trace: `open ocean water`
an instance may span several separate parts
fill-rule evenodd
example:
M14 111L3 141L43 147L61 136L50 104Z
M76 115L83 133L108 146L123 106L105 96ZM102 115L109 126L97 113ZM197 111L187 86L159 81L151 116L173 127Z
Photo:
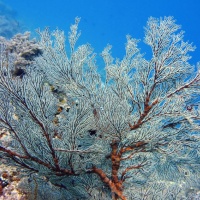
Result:
M200 0L119 0L5 0L1 1L4 6L0 6L4 9L0 8L1 15L10 15L19 22L20 28L24 31L31 31L33 36L36 28L43 29L48 26L52 30L58 28L65 31L66 35L68 34L70 24L74 23L75 16L81 17L81 21L79 25L82 34L78 43L90 43L97 54L100 54L104 48L108 43L113 46L112 51L114 57L122 58L124 55L124 45L126 41L126 35L128 34L137 39L141 40L140 45L141 51L146 54L146 58L151 57L150 49L143 43L144 33L144 27L147 21L150 16L157 18L167 16L173 16L177 21L176 23L181 25L183 30L185 31L185 40L192 42L197 47L196 51L191 53L192 58L190 62L195 64L199 60L200 50L200 28L199 24L200 18Z

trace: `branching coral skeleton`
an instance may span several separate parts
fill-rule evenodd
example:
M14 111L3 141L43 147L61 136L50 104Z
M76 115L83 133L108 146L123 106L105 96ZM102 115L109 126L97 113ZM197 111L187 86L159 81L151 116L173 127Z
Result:
M145 43L152 48L152 59L146 60L139 50L138 45L139 41L127 35L126 52L122 60L112 58L110 44L105 48L101 55L105 61L106 81L102 81L96 67L95 56L90 45L86 44L76 47L76 43L80 35L78 28L79 18L75 19L75 24L71 26L68 37L70 46L66 46L65 37L62 31L57 30L52 33L47 29L43 31L38 30L40 37L38 44L42 52L26 69L26 73L21 77L14 77L12 73L15 61L13 54L7 52L5 44L0 44L0 126L9 132L11 140L6 141L2 135L0 139L0 156L5 158L10 165L14 165L38 176L46 177L53 186L60 187L67 199L96 199L98 193L102 198L123 199L121 200L140 198L138 191L144 191L152 197L158 198L157 194L166 196L173 187L161 187L165 181L180 184L184 179L184 183L198 187L199 169L199 117L198 110L199 102L198 98L200 81L200 71L189 64L189 52L195 49L190 43L183 41L183 33L172 17L159 18L161 19L149 18L145 31ZM193 172L186 176L184 170ZM39 181L37 182L37 191L41 187ZM144 189L148 186L149 190Z

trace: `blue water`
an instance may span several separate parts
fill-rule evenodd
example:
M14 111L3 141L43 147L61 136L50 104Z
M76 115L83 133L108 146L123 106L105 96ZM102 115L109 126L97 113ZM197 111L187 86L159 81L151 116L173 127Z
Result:
M191 62L193 64L200 60L200 22L199 24L200 16L200 0L119 0L4 0L3 3L15 11L14 17L18 19L23 26L25 30L31 30L34 34L34 30L39 27L42 29L48 25L52 30L58 27L60 29L64 30L67 34L70 24L74 23L74 18L77 16L81 17L80 28L82 34L79 43L90 43L93 47L95 52L99 54L108 43L113 46L112 52L114 57L122 58L124 54L124 44L126 41L126 35L129 34L133 37L141 40L140 48L142 52L147 52L146 57L150 57L150 49L145 45L142 42L144 35L144 27L149 16L155 17L174 16L178 24L182 25L182 29L185 30L185 40L192 42L197 47L196 51L191 53L192 57Z

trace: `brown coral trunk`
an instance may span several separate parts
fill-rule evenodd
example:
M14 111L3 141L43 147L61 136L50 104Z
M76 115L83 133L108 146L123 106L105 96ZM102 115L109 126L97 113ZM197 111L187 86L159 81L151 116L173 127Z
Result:
M118 154L117 149L118 151L118 145L117 141L113 140L111 146L112 150L111 154L112 168L112 181L114 184L116 188L120 193L121 194L123 195L123 189L122 182L123 181L119 180L118 175L118 171L120 167L121 158L122 154L120 151ZM112 198L114 199L112 200L117 200L121 198L118 194L114 193ZM125 196L124 199L126 199Z
M124 200L126 200L126 198L123 194L123 192L124 191L120 190L119 189L115 183L107 177L105 173L103 172L104 171L95 167L93 167L92 172L97 174L101 178L102 182L106 184L111 190L113 194L113 200L119 199Z

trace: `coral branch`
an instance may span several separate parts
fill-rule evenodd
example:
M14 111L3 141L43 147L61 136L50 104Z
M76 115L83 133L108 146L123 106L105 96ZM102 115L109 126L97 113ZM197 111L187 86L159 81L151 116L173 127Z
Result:
M122 199L120 200L126 200L126 198L123 194L123 192L119 190L113 182L113 181L110 180L103 171L104 170L99 169L95 167L93 167L92 170L92 172L97 174L101 178L102 182L109 186L109 187L113 193L114 193L120 198Z
M121 179L124 183L125 178L124 177L128 171L132 170L133 169L138 169L143 167L145 165L143 164L139 164L139 165L127 167L127 168L122 172Z
M12 156L10 157L15 156L21 158L28 159L29 157L25 155L21 155L17 153L5 148L1 146L0 147L0 151L2 151L9 154L9 156Z
M133 125L132 126L130 122L129 124L130 130L134 130L138 128L144 123L143 120L148 114L152 108L152 107L158 103L158 99L156 99L150 106L149 103L149 97L147 97L145 102L144 105L144 111L140 116L140 117L137 122Z

